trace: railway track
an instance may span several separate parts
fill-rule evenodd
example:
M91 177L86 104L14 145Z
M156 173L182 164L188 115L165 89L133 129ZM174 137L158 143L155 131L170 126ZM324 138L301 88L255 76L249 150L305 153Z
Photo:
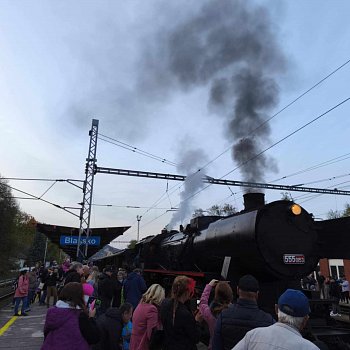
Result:
M1 307L7 304L14 294L13 286L13 282L14 280L12 277L11 279L1 280L0 283L0 305Z

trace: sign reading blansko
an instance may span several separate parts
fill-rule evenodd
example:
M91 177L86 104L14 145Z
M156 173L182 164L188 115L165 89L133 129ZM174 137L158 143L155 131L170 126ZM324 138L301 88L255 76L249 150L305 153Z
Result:
M77 245L79 237L77 236L60 236L60 244L61 246L72 245ZM99 246L100 244L100 237L98 236L90 236L88 239L88 245L93 246ZM86 244L86 237L81 237L81 244Z

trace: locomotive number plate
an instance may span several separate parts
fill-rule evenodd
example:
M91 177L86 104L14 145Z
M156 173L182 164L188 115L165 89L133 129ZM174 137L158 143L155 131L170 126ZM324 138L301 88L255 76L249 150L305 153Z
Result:
M302 254L284 254L283 256L283 260L284 264L305 264L305 256Z

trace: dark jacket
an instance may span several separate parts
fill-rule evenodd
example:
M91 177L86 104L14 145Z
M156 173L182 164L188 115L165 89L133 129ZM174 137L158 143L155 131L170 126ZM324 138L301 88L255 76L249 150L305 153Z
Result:
M94 350L121 350L121 335L123 327L122 317L120 312L118 308L110 308L97 319L97 325L100 331L101 340L98 344L93 347Z
M120 282L115 278L112 279L115 281L115 287L113 300L112 307L120 307L121 303L121 292L123 287L123 283Z
M74 350L90 350L89 344L97 343L100 339L99 331L93 319L89 319L87 315L78 309L65 308L61 308L54 306L47 311L44 329L45 340L41 349L44 350L65 350L69 349Z
M56 285L58 281L58 274L54 272L50 273L47 274L49 275L47 275L45 283L46 283L46 286L56 286Z
M116 283L117 281L113 279L108 275L104 273L103 273L99 275L98 286L98 297L101 301L101 305L100 308L102 312L105 312L107 309L111 307L111 303L113 298L115 294L116 287Z
M44 283L43 290L47 289L46 288L46 281L48 274L48 270L44 268L41 268L39 272L39 278L42 283Z
M127 278L124 284L124 293L125 301L130 303L132 304L134 309L135 309L141 299L143 293L145 293L147 289L146 283L141 275L135 272L130 272L132 273L128 274Z
M64 283L64 285L68 284L70 282L76 282L81 283L81 275L75 270L69 270L66 275Z
M174 301L171 299L166 299L162 302L160 313L165 335L165 350L196 350L196 345L200 339L200 326L196 321L189 307L179 302L176 310L174 322L173 321L173 309Z
M341 284L340 286L336 281L330 283L329 292L330 297L337 299L340 299L341 297L341 289L342 291Z
M238 299L236 304L232 305L227 309L223 310L219 316L217 321L212 344L212 350L231 350L245 335L249 331L258 327L266 327L275 323L275 321L271 315L259 309L257 303L253 301L244 299Z

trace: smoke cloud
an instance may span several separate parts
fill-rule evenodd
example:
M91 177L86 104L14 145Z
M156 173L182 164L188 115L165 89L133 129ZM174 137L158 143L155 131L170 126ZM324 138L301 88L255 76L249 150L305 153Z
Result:
M140 75L139 88L144 91L147 86L147 93L150 97L158 95L160 90L164 96L177 88L186 91L208 85L209 93L208 105L211 111L227 119L227 128L225 136L233 143L232 155L237 164L241 165L240 169L245 181L263 181L265 172L277 170L276 162L264 154L252 160L269 140L270 128L268 124L258 127L267 119L268 114L278 103L279 89L275 77L286 69L286 63L275 36L275 30L266 9L245 0L221 0L208 2L196 12L178 21L173 28L168 29L162 28L156 39L156 45L150 45L152 50L146 49L141 67L144 74Z
M189 197L193 196L196 192L202 188L204 184L202 179L205 174L203 171L198 171L200 166L207 160L207 158L202 149L193 149L186 151L181 154L182 159L177 167L177 171L187 176L186 180L184 181L183 190L180 194L180 202L178 211L175 212L168 226L170 230L178 223L183 223L193 211L193 209Z

